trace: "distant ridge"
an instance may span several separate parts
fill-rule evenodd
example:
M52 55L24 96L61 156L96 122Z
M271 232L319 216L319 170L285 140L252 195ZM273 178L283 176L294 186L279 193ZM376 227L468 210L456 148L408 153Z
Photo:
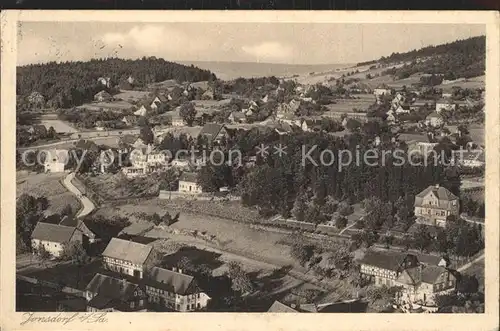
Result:
M346 68L351 67L355 64L289 64L273 63L251 62L238 62L216 61L176 61L179 63L186 65L192 65L202 69L209 70L217 75L217 77L226 80L235 79L239 77L249 78L273 76L279 77L308 74L314 72L314 73L329 71L341 68Z

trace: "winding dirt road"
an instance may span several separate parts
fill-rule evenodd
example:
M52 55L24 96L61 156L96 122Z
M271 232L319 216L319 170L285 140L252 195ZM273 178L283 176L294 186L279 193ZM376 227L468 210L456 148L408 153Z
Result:
M77 218L81 218L91 213L95 208L95 206L91 200L80 192L77 187L73 185L71 181L72 181L75 176L74 172L70 173L64 178L63 183L66 188L72 193L76 195L81 202L83 207L77 215Z

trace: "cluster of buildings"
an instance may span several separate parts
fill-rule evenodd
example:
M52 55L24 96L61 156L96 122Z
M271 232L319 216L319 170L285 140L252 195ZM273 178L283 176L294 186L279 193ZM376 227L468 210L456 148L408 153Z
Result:
M102 266L95 274L85 288L86 310L90 312L111 312L171 311L187 312L200 310L206 307L211 298L198 286L195 276L185 274L181 269L176 268L166 269L155 265L153 246L113 237L102 253ZM85 248L90 243L98 242L100 238L97 231L88 226L88 222L64 217L59 224L38 222L32 234L32 244L35 252L39 252L41 246L54 257L61 257L65 246L72 242L80 242Z

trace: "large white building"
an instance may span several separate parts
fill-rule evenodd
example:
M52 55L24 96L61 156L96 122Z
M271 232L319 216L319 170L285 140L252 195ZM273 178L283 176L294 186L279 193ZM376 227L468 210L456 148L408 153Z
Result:
M208 295L199 288L193 276L185 274L179 269L170 270L153 266L147 273L144 280L146 292L148 297L148 301L161 307L171 309L176 311L185 312L193 311L202 309L206 307L210 299Z
M202 189L200 185L197 182L197 178L195 173L188 173L184 172L181 176L179 180L179 192L196 194L201 193L202 193Z

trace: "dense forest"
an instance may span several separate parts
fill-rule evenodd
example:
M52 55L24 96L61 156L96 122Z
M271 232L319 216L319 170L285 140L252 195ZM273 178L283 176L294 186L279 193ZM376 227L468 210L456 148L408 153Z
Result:
M17 68L17 85L18 107L22 109L29 106L28 97L34 92L38 92L44 99L40 107L61 108L67 108L80 105L93 99L94 95L103 89L113 92L112 87L123 82L132 77L134 87L142 87L152 83L172 79L182 82L211 81L216 79L215 75L207 70L203 70L193 66L187 66L152 57L133 60L127 60L115 58L103 59L95 59L85 62L66 62L60 63L52 62L41 64L22 66ZM111 88L107 88L97 81L101 77L109 77Z
M387 70L384 74L391 74L401 79L408 77L412 74L419 72L434 74L444 74L444 79L469 78L484 75L485 67L486 41L484 36L479 36L435 46L430 46L404 53L393 53L389 56L380 58L378 62L385 64L401 62L412 62L411 64L398 68L392 68ZM430 58L425 61L421 61L417 62L417 58ZM369 64L373 61L358 63L358 65Z

